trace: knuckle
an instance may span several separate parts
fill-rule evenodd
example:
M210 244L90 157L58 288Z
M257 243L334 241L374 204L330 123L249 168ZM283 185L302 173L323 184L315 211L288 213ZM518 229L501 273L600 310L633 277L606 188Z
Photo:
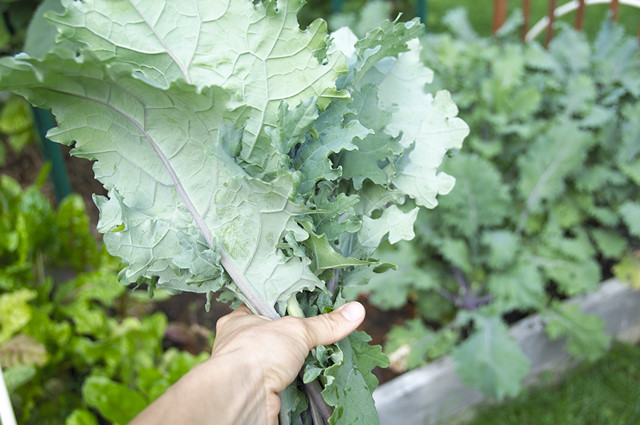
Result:
M333 320L332 319L328 314L324 314L319 316L322 321L323 324L325 329L330 332L331 336L339 332L339 326L337 322Z

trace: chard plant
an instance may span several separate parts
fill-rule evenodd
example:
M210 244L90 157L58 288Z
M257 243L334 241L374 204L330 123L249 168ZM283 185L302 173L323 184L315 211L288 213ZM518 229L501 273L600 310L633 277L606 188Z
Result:
M101 213L98 228L110 253L121 258L126 266L119 275L122 283L147 282L152 288L213 294L244 303L256 313L273 319L287 314L312 316L343 304L342 289L393 267L376 257L376 249L384 240L393 243L414 238L413 225L420 207L435 208L438 196L450 192L455 179L438 170L447 151L459 148L468 131L447 91L432 93L424 90L434 75L420 60L422 26L417 22L384 22L360 40L347 29L328 35L325 22L317 19L305 29L298 28L297 15L304 3L297 0L263 1L235 0L219 1L66 0L46 15L52 35L26 52L0 61L0 87L23 96L36 106L51 109L59 126L48 133L52 141L74 146L72 154L94 161L95 176L108 189L108 196L93 198ZM299 379L282 393L281 424L375 424L378 420L371 394L377 383L371 368L388 363L378 347L369 347L367 334L357 333L330 347L319 347L309 356Z
M116 281L119 260L108 255L93 235L83 199L78 195L67 196L55 210L39 189L49 172L46 168L41 171L37 184L23 190L18 182L5 175L0 176L0 325L0 367L5 382L0 381L0 415L3 425L17 424L12 414L11 401L20 425L62 424L71 425L126 424L188 371L209 356L205 351L196 356L175 348L163 349L164 337L168 327L167 317L161 312L150 313L141 318L136 317L141 311L153 311L152 303L143 291L129 291ZM7 388L6 398L1 396L5 383Z

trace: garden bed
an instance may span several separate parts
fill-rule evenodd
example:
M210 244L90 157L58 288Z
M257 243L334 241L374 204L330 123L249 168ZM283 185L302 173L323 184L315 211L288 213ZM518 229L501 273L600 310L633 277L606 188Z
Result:
M382 424L398 424L413 425L434 424L455 416L464 417L471 407L488 400L478 391L470 388L459 380L451 356L447 356L427 366L406 373L380 386L373 394ZM572 299L566 302L578 304L583 313L596 315L604 319L606 332L617 339L634 343L640 340L640 291L635 291L619 281L613 279L603 283L598 291L590 294ZM543 374L550 372L559 374L577 363L563 348L565 341L561 339L553 341L549 339L545 331L545 320L539 315L534 315L520 321L511 327L510 333L531 362L531 370L525 381L530 385L536 383Z

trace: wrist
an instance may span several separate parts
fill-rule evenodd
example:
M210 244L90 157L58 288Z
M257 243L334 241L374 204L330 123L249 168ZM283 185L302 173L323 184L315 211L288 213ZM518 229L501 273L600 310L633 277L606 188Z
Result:
M202 402L208 404L210 416L207 424L221 425L234 424L242 425L249 424L262 424L267 423L263 417L263 410L267 397L266 391L260 376L260 368L256 368L255 364L246 361L245 357L226 354L212 357L202 364L202 370L192 370L196 376L192 378L198 387L203 389L203 398ZM192 392L194 383L187 383L186 388Z
M256 418L260 405L265 399L264 390L257 385L256 378L252 376L256 372L237 364L237 360L227 356L221 359L212 357L191 370L135 418L129 425L174 425L178 424L201 425L214 425L257 424L265 422Z

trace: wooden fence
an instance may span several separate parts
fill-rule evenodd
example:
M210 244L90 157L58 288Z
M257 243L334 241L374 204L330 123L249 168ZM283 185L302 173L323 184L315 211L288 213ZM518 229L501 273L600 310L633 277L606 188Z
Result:
M544 43L546 47L554 37L553 28L555 20L571 12L575 12L575 16L574 25L577 30L582 30L584 23L586 6L594 4L609 4L609 8L611 13L611 19L617 20L619 7L621 4L640 8L640 0L574 0L558 6L558 0L549 0L547 15L530 28L530 20L531 0L522 0L522 13L523 17L522 34L523 41L531 41L537 37L541 32L545 31ZM507 18L509 0L494 0L494 10L492 28L494 34L503 26ZM640 23L639 21L638 32L638 36L640 40Z

